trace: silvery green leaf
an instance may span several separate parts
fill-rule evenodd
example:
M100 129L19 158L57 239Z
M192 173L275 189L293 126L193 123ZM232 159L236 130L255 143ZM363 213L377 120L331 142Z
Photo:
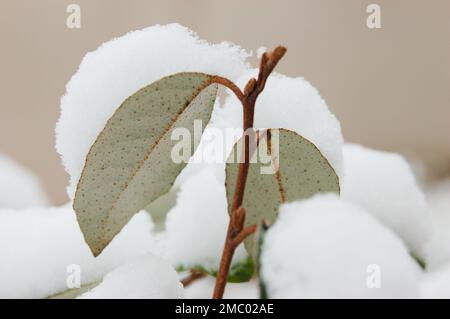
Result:
M256 132L255 151L252 153L242 207L246 208L246 215L245 226L259 224L263 219L273 223L277 216L280 204L287 202L308 198L319 192L340 192L338 177L326 158L320 152L315 145L295 132L285 129L269 129ZM241 138L235 145L226 165L226 188L229 213L232 203L241 154L243 139ZM255 257L253 235L245 240L246 250L251 255Z
M159 80L141 89L129 97L120 105L97 138L87 155L85 165L78 183L73 205L82 233L92 252L96 257L103 250L128 222L134 214L162 195L168 192L176 178L185 166L186 162L176 163L171 159L171 150L178 141L171 140L171 133L177 128L187 128L193 136L193 120L201 120L203 124L202 129L209 122L217 92L217 85L212 83L212 76L200 73L179 73ZM191 155L196 146L193 142Z

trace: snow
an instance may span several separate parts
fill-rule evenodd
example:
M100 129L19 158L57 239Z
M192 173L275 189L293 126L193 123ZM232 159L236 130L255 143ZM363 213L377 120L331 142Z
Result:
M432 229L430 216L428 212L424 194L419 188L408 164L400 154L379 151L352 144L346 144L343 149L346 176L341 180L341 194L343 198L360 206L394 231L403 239L411 251L416 255L423 258L425 253L426 245L431 235Z
M0 208L9 208L18 209L22 208L47 206L49 202L39 179L28 169L22 166L6 155L0 154Z
M269 296L273 298L415 298L419 296L419 281L422 273L418 265L409 254L405 245L393 232L359 207L345 201L333 194L315 195L309 200L285 204L281 207L279 218L266 234L263 246L262 259L262 273ZM376 274L380 274L379 289L377 285Z
M78 298L82 299L171 299L183 297L183 287L176 272L167 262L160 258L149 254L119 267L106 275L101 283L90 291L85 293Z
M252 280L244 283L227 283L223 298L226 299L259 299L259 289L257 280ZM211 299L214 288L215 282L215 278L209 276L195 281L185 288L185 293L184 297L187 299Z
M342 200L334 195L319 195L309 200L283 205L279 219L268 232L263 253L263 275L271 297L380 298L418 297L421 269L408 252L423 258L432 227L425 200L406 161L400 155L372 150L355 145L344 145L340 124L316 89L303 78L293 78L274 73L270 77L256 104L255 129L283 127L294 131L314 143L335 169L341 180ZM223 152L216 163L190 163L174 183L179 190L176 204L168 213L164 232L154 235L152 219L144 212L137 214L97 260L92 257L79 230L74 213L69 206L56 208L0 211L0 251L7 251L0 267L0 297L43 297L65 290L68 264L80 264L83 284L99 281L108 272L99 286L84 294L82 298L178 298L184 294L176 274L169 265L186 268L201 267L209 271L217 270L222 252L228 220L224 180L224 162L238 136L225 130L242 128L242 109L240 103L228 90L223 108L217 100L210 124L195 155L204 155L211 146L222 147ZM258 69L250 69L246 61L249 55L243 49L230 43L208 44L188 29L177 24L154 26L132 32L104 44L84 57L78 70L68 83L61 101L61 115L56 127L56 148L70 177L68 195L72 198L89 149L108 120L122 101L142 87L170 74L185 71L203 72L227 77L243 88L249 79L257 76ZM441 225L450 226L450 218L440 213L434 213L437 232L429 249L427 263L441 265L450 260L450 237ZM214 279L207 277L192 284L186 291L186 297L210 297ZM257 284L252 283L228 285L229 297L258 297ZM381 288L368 288L366 282L370 274L366 270L375 264L381 268ZM233 264L244 260L247 255L242 245L236 251ZM135 260L149 252L161 255L167 262L150 254ZM258 58L266 49L262 47L257 50ZM116 268L133 259L132 263Z
M224 166L219 164L212 164L188 179L181 185L176 204L169 212L166 219L166 231L165 254L175 267L182 266L186 268L201 266L207 270L217 270L219 263L224 243L229 217L228 219L226 196L224 182L225 177ZM244 247L240 245L236 251L233 261L235 263L242 261L247 257Z
M450 263L438 269L425 275L421 282L421 294L423 298L438 299L450 299Z
M132 258L143 255L151 251L158 251L159 247L158 240L152 236L151 232L153 225L147 212L142 212L134 216L121 232L98 258L94 258L84 240L77 223L75 215L70 205L59 207L19 210L6 209L0 210L0 250L2 254L0 266L0 298L43 298L67 290L66 280L70 274L68 270L68 265L79 265L81 270L81 284L88 284L102 279L103 275Z
M260 58L262 57L264 53L268 51L266 47L263 46L259 47L256 51L256 56L258 59L262 59Z
M243 130L242 128L234 128L228 126L229 120L220 109L216 109L212 115L210 123L205 129L198 146L194 154L191 158L189 162L175 181L175 186L178 187L184 183L187 180L207 167L215 167L219 170L225 170L225 164L228 157L237 140L242 136Z
M229 43L211 44L199 39L196 34L184 27L177 24L158 25L132 32L103 44L96 50L87 54L83 59L77 72L66 85L66 92L61 101L61 115L56 127L56 148L71 179L68 194L73 197L76 184L81 174L85 159L90 147L117 107L129 96L142 87L168 75L184 71L202 72L212 74L218 74L234 80L247 69L246 59L249 55L238 46Z
M432 186L427 193L427 199L432 217L433 225L433 234L427 249L427 269L434 270L450 262L450 179L446 179Z
M268 79L264 90L257 99L254 123L255 128L286 128L294 131L314 143L321 152L328 160L339 176L343 175L342 151L343 139L340 124L318 92L309 82L302 78L291 78L274 72ZM235 96L230 95L226 100L224 106L221 110L223 118L229 118L229 127L241 127L242 117L240 103ZM242 89L251 77L257 77L258 71L254 69L247 72L238 79L237 83Z

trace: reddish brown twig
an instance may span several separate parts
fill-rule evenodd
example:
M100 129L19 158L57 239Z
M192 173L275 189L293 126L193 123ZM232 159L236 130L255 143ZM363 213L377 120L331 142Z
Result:
M193 282L199 279L204 277L205 275L204 273L194 270L192 270L189 275L182 280L181 281L182 284L185 288Z
M243 107L243 127L245 135L245 140L243 147L244 161L241 161L239 166L232 206L230 212L230 219L219 269L216 279L216 283L213 295L213 299L222 299L233 255L236 248L242 241L256 230L256 225L243 229L245 220L245 210L242 206L250 160L250 155L254 151L250 149L250 139L255 137L255 133L253 127L254 119L255 105L257 98L264 88L268 77L287 50L285 47L279 46L272 51L264 53L261 59L259 71L258 79L253 78L249 80L243 92L232 82L226 79L219 77L215 77L214 82L224 85L234 92L237 97L241 102Z
M243 207L239 207L235 212L230 215L230 220L228 228L227 235L224 247L220 265L219 271L216 278L216 283L213 298L218 299L222 298L225 287L227 280L229 270L234 253L236 249L243 240L250 235L256 231L256 225L250 226L244 229L243 230L243 226L245 219L245 210ZM220 290L217 290L219 286Z
M254 225L248 226L245 228L233 238L233 245L237 248L247 237L256 232L257 226L255 223Z
M244 100L244 93L240 90L238 86L228 79L218 76L213 76L212 81L211 79L212 82L220 84L226 87L232 91L241 102Z

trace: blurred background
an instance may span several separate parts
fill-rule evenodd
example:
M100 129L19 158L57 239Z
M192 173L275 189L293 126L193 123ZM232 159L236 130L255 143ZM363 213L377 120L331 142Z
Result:
M212 42L232 41L253 52L260 46L271 48L279 43L289 47L288 55L279 66L278 71L291 76L303 76L318 88L331 109L340 120L346 140L385 150L402 152L414 162L425 163L422 171L428 179L441 179L450 173L450 0L371 0L294 0L290 1L238 0L217 1L213 0L129 0L125 1L89 0L1 0L0 5L0 35L1 39L0 80L0 153L8 155L40 177L53 204L63 204L67 199L65 188L69 180L54 149L54 129L59 113L59 101L65 90L65 84L76 71L83 56L104 42L130 31L151 25L178 22L196 31L200 37ZM381 29L369 29L366 24L367 15L366 8L371 2L381 6ZM67 6L74 3L81 7L81 29L70 29L66 27Z

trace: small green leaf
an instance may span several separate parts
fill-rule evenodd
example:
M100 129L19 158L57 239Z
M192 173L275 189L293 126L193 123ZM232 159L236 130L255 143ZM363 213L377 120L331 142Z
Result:
M245 282L249 281L252 277L255 271L255 268L253 260L250 256L243 261L233 265L230 269L230 272L227 280L228 282L237 283Z
M411 253L411 256L418 264L423 270L426 270L427 266L425 259L422 258L416 255Z
M338 176L327 160L311 142L294 132L286 129L270 129L256 132L257 146L251 157L242 207L246 208L246 215L245 226L259 224L263 219L273 223L277 216L280 204L287 202L308 198L319 192L340 192ZM226 185L228 208L230 213L239 165L239 161L242 147L243 138L235 144L226 166ZM251 255L255 257L253 235L245 240L246 250Z
M254 273L255 269L253 260L250 256L245 259L237 263L233 264L230 268L229 274L228 275L227 282L235 283L248 282L252 277ZM217 275L218 271L217 269L208 269L201 265L196 265L191 267L187 267L183 265L179 265L176 269L178 272L185 271L194 270L203 273L208 274L214 277L218 276Z
M141 89L125 100L111 117L91 148L87 156L85 165L78 184L73 206L84 237L92 252L96 257L103 250L128 222L134 214L168 191L186 163L175 163L171 157L171 149L179 142L171 140L171 133L177 128L186 128L193 137L194 120L202 120L202 129L209 122L217 92L217 84L212 84L212 76L200 73L179 73L162 79ZM192 154L197 145L193 145Z

